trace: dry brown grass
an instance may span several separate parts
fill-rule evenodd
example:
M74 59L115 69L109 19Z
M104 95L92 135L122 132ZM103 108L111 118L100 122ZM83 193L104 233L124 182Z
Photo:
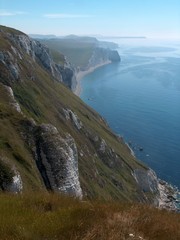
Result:
M37 240L41 239L64 240L126 240L134 239L145 240L152 240L156 239L161 240L176 240L180 239L180 214L170 212L163 210L159 210L148 206L127 204L123 203L107 203L83 201L81 202L72 198L55 194L41 193L37 194L34 193L26 195L18 195L0 194L0 239L5 240L19 240L30 239Z

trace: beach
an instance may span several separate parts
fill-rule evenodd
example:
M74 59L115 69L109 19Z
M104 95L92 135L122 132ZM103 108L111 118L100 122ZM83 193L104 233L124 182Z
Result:
M108 61L98 64L95 66L91 67L84 71L79 70L76 74L76 78L77 84L75 90L73 91L75 95L80 96L81 92L81 82L82 78L96 70L96 69L108 64L112 63L111 62L109 59Z

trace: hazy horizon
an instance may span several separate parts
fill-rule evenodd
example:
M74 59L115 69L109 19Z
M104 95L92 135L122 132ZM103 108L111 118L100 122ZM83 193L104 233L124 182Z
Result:
M29 1L18 0L14 1L10 0L1 0L0 7L0 24L18 29L28 34L53 34L59 36L63 36L72 34L79 35L101 35L104 37L133 37L144 36L148 38L171 38L180 39L180 4L179 0L157 0L146 0L148 1L138 0L133 1L131 0L124 1L120 0L101 0L95 1L79 0L55 1L53 2L49 0Z

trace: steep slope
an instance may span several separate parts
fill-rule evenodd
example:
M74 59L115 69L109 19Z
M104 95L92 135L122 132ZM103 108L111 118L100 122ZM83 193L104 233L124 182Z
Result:
M0 163L3 167L4 171L0 171L0 186L1 190L16 189L13 191L25 191L47 189L54 191L68 193L79 197L96 198L108 200L111 199L118 199L126 201L136 201L153 203L158 204L159 191L157 178L153 171L149 169L135 159L130 150L121 138L115 135L109 128L104 120L93 110L87 106L65 86L62 82L64 71L62 66L55 64L48 53L48 49L44 47L41 43L31 39L26 35L16 30L4 27L0 27L0 138Z

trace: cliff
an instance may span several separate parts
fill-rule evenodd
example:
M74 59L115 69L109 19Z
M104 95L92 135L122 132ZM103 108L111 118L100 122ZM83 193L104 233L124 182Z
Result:
M0 164L2 167L0 170L0 189L17 192L34 190L38 191L47 189L55 192L66 193L79 197L95 198L108 200L113 199L118 199L124 201L134 201L159 204L158 199L159 194L158 181L156 175L152 174L150 170L136 159L122 139L116 136L111 130L101 116L87 106L77 97L62 83L66 77L67 82L71 81L73 74L67 74L67 69L72 70L67 63L61 65L54 62L47 48L40 43L31 39L26 35L16 30L4 27L0 27L0 130ZM117 57L116 53L112 58Z
M110 49L95 47L90 58L87 65L83 67L80 67L80 70L83 71L87 70L92 67L95 67L99 65L104 65L102 64L107 63L120 62L120 57L117 51L115 50L110 50Z
M101 66L111 63L120 62L120 57L116 49L118 46L117 44L109 42L99 41L95 38L91 37L82 37L71 35L64 38L40 39L41 43L49 47L52 56L54 61L58 64L68 60L73 66L74 71L73 72L68 69L66 70L66 74L64 77L64 68L61 72L63 76L63 81L75 94L79 95L80 89L79 80L88 73ZM66 55L66 58L62 57L62 54ZM70 73L71 78L68 77ZM71 66L70 70L73 67Z
M112 62L118 62L120 61L120 57L117 51L113 49L118 48L118 45L114 43L102 42L97 40L96 38L88 37L68 36L68 37L60 39L54 38L56 39L41 39L40 41L47 46L48 46L51 51L55 51L61 53L62 53L67 56L68 59L75 68L82 71L96 66L107 62L107 61ZM56 56L53 60L57 60Z
M71 89L75 83L75 79L74 74L75 71L69 62L64 58L63 64L56 64L52 59L51 54L48 48L44 46L39 42L35 40L31 39L26 35L22 33L18 34L13 34L8 32L6 36L11 43L11 51L1 52L0 57L0 61L3 62L6 67L6 73L7 71L12 75L11 81L16 81L21 78L20 74L20 70L18 65L18 61L23 63L23 54L25 53L35 62L36 62L49 72L57 81L62 82L66 85ZM32 79L34 78L32 64L30 64L29 67L29 78ZM1 35L5 38L3 28L1 31Z

